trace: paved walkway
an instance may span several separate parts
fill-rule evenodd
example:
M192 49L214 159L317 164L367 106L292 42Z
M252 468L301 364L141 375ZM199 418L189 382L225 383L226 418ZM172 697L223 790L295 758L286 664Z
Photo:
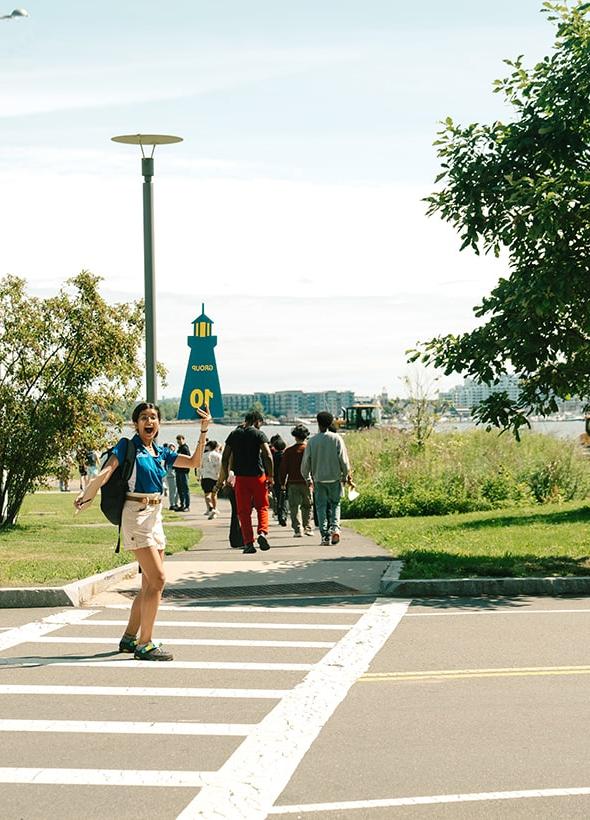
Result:
M348 529L343 529L341 542L336 546L320 546L320 537L317 529L312 537L295 538L290 526L282 527L273 522L269 533L270 551L245 556L240 549L231 549L228 540L230 513L229 501L220 501L220 517L210 521L202 512L201 504L193 502L193 513L178 515L177 526L196 526L203 531L203 538L194 549L166 558L167 585L165 599L177 598L232 599L258 597L317 595L338 596L374 595L378 593L380 579L390 562L390 555L370 540ZM120 603L133 595L141 582L139 576L118 583L89 602L92 606Z

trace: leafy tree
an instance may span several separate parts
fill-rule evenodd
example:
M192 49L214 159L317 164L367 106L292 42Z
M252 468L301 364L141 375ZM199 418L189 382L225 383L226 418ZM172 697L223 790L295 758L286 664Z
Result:
M83 271L55 296L44 299L28 296L24 279L10 276L0 280L0 511L0 527L14 523L26 493L34 489L73 453L102 447L105 442L106 424L121 421L111 410L115 403L137 394L141 372L137 359L143 328L143 309L141 303L108 305L98 292L99 278Z
M502 374L513 371L520 377L522 390L518 401L511 401L505 392L492 395L476 410L479 420L517 433L532 413L546 414L557 409L556 399L590 395L590 119L590 3L545 2L543 11L557 28L553 52L530 69L524 67L522 57L504 61L512 68L509 76L495 83L495 92L503 94L514 114L510 122L460 126L447 117L436 143L442 169L436 180L445 186L427 198L429 214L437 213L456 228L462 240L461 249L506 255L509 272L473 312L483 323L470 333L442 336L421 344L418 351L410 351L410 358L443 368L446 374L461 372L487 384L496 383Z

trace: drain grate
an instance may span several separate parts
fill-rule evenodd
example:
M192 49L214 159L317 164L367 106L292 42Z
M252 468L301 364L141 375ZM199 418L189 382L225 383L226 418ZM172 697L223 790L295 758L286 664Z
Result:
M176 587L165 588L163 592L163 598L167 600L198 599L273 597L300 595L357 595L359 591L339 583L329 581L327 582L315 582L288 584L223 587L205 587L201 586L189 587ZM118 592L126 597L134 597L137 592L128 590L119 590Z

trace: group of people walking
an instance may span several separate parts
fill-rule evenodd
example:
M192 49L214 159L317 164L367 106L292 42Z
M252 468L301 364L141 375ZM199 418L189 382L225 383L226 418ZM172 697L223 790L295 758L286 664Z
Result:
M217 489L222 488L233 472L236 511L243 539L243 553L250 554L256 553L256 545L262 550L268 550L269 508L271 499L279 525L286 526L287 503L295 537L313 536L313 501L323 546L340 542L340 505L344 485L353 486L349 459L344 441L333 429L334 417L325 410L317 415L319 433L309 438L310 432L302 423L291 430L296 443L288 448L280 437L273 437L270 441L260 429L264 420L259 412L253 411L246 415L244 423L232 432L225 443ZM252 510L256 510L257 524L256 540L252 524Z
M119 652L132 653L138 661L170 661L174 657L153 640L153 630L165 582L164 563L165 537L162 520L165 481L174 473L178 504L170 507L186 511L190 509L188 478L189 470L198 468L209 518L217 516L217 494L224 486L229 489L236 520L232 524L235 539L238 528L243 554L269 550L269 493L274 492L276 514L282 524L285 507L281 505L286 496L295 537L312 534L312 495L323 546L340 542L340 502L344 484L353 486L348 456L343 439L331 429L334 420L329 412L317 414L319 432L312 437L305 425L296 425L291 431L296 443L289 447L274 440L274 450L262 429L263 417L258 411L247 413L243 423L229 434L221 455L217 442L207 440L206 434L212 418L207 410L199 410L201 433L192 455L183 435L177 436L177 445L156 443L161 421L160 410L155 404L143 402L134 409L132 416L135 432L131 442L136 456L125 488L120 531L123 547L134 552L141 571L141 589L133 601L128 622L119 644ZM99 491L125 463L130 440L121 437L103 465L81 490L73 504L78 512L91 503ZM256 512L256 539L252 523L252 510Z

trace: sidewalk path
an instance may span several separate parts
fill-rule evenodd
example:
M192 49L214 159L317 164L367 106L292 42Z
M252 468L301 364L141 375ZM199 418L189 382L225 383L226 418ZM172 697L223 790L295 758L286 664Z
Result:
M194 549L168 557L166 561L167 584L164 599L215 599L312 595L376 595L381 577L391 562L390 555L371 540L349 530L343 529L340 545L321 547L317 529L312 537L295 538L290 526L282 527L273 522L269 536L271 550L245 556L240 549L231 549L228 540L230 513L229 501L220 501L220 517L211 521L204 515L197 499L193 499L193 513L178 514L177 526L193 526L203 530L203 538ZM141 583L139 576L118 583L92 600L91 606L121 603L133 596Z

